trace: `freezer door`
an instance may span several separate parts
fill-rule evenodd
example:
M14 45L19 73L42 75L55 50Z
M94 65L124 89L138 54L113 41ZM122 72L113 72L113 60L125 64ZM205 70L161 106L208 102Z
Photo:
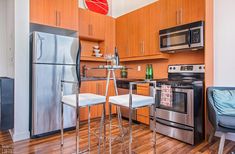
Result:
M75 64L73 65L77 64L77 55L79 47L78 40L77 38L62 36L58 36L56 37L57 43L57 51L60 53L64 53L63 60L63 64Z
M55 63L59 64L63 62L63 59L64 53L60 51L60 53L57 49L57 36L53 34L44 33L40 32L34 32L33 35L33 54L32 52L33 58L33 63L42 63L47 64L45 63L51 64L55 64Z
M34 32L33 35L33 63L53 64L76 64L76 60L79 47L78 40L77 38L63 36L45 33L39 32Z

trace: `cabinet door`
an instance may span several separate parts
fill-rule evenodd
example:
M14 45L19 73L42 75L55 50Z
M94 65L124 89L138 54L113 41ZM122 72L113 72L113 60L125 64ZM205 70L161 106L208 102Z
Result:
M190 11L191 13L190 1L192 0L177 0L180 2L178 2L180 6L179 7L179 18L178 16L179 20L179 24L186 24L191 22L191 16Z
M77 31L78 25L78 1L76 0L57 0L58 6L57 11L58 9L58 26L61 28L73 30Z
M180 0L166 0L167 2L167 13L166 11L168 20L167 23L167 27L171 27L175 26L179 24L179 19L180 21L179 16L180 12L179 11Z
M157 2L156 2L149 6L150 12L150 17L149 22L150 20L149 29L149 39L150 37L149 42L149 55L159 54L160 53L159 44L159 38L160 22L161 22L160 17L161 12L160 8L161 6L159 1Z
M190 11L191 22L200 21L200 20L204 21L205 19L205 0L187 0L189 1Z
M53 27L57 26L59 21L58 22L59 16L58 18L57 3L58 5L57 0L45 0L45 20L44 24L49 26L53 26Z
M114 52L115 44L116 40L115 31L116 28L115 23L115 19L111 17L107 16L105 19L105 44L104 49L105 53L108 53L113 54ZM119 53L121 52L119 51L118 51Z
M89 11L83 9L79 9L79 28L78 33L80 37L90 37L91 31L90 33L91 29L90 20L90 15Z
M164 29L168 27L168 7L167 3L168 5L168 0L159 0L158 3L160 10L160 14L159 12L160 17L160 21L158 23L160 27L160 31L162 29Z
M91 37L95 39L102 40L104 40L105 34L105 17L104 15L92 12L90 12L90 17L91 33Z
M138 37L137 35L138 42L137 46L138 50L138 56L140 56L149 55L150 37L150 31L149 27L150 21L150 9L149 5L138 10L137 16L135 18L139 19L138 20L138 31L137 29Z
M129 16L125 15L123 16L122 16L116 19L116 44L119 52L120 58L124 58L129 56L128 41L128 17Z
M133 11L135 12L132 12L128 14L127 13L128 19L128 31L127 35L128 39L128 56L139 56L141 54L140 51L140 44L138 36L138 31L139 29L138 22L139 24L138 19L139 21L138 16L139 15L138 11Z
M43 24L45 22L44 19L45 14L44 9L45 11L45 0L30 0L30 22L32 23Z

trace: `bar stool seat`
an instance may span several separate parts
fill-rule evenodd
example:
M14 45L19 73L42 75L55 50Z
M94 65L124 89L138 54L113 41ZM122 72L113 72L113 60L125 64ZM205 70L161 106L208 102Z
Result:
M106 110L105 112L106 97L104 96L99 95L90 93L83 93L79 94L79 90L77 94L65 95L64 96L62 91L61 103L61 146L63 146L64 142L64 130L63 132L64 126L64 122L63 112L64 108L63 105L66 105L76 109L76 115L77 113L76 120L76 153L80 153L79 148L79 138L80 114L80 108L87 107L88 107L88 150L89 153L91 149L90 139L90 107L92 106L99 105L103 105L103 110L101 119L100 123L99 132L98 140L99 138L99 146L98 153L100 153L101 136L102 128L104 128L104 135L106 131L105 124L105 120ZM104 137L104 152L105 150L105 135ZM85 152L87 151L83 151L82 153ZM62 84L63 86L63 81Z
M154 97L138 95L132 94L132 107L133 109L142 107L147 106L154 104ZM115 105L121 106L129 108L129 96L130 98L129 94L125 94L127 95L123 95L113 96L109 97L109 102Z
M83 94L79 94L79 105L80 107L84 107L89 106L102 104L106 102L106 97L104 96L88 93L81 93ZM76 107L76 94L72 94L74 95L65 95L62 97L62 101L63 103L72 107Z

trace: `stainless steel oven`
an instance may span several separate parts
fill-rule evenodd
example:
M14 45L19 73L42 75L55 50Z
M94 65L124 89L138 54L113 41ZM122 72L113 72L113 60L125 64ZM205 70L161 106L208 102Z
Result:
M159 33L160 39L160 51L163 52L169 52L167 53L174 52L180 50L194 49L194 50L203 48L204 46L204 22L202 21L198 21L200 22L196 22L188 24L175 27L167 29L162 30L161 29Z
M154 94L154 90L156 93L156 115L153 114L153 106L151 107L150 114L150 126L152 130L156 124L156 130L157 132L168 136L182 141L193 145L201 142L204 138L204 102L203 91L204 69L204 65L174 65L168 67L168 78L166 79L157 80L157 87L155 90L152 86L150 89L150 94ZM165 106L164 103L161 103L161 96L163 85L170 85L172 96L172 102L170 106ZM155 115L157 121L153 121Z

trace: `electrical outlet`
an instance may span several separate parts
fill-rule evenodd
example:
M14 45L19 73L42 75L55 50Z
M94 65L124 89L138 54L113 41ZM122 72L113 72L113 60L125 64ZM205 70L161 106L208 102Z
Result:
M141 66L138 66L137 69L137 71L141 71Z

